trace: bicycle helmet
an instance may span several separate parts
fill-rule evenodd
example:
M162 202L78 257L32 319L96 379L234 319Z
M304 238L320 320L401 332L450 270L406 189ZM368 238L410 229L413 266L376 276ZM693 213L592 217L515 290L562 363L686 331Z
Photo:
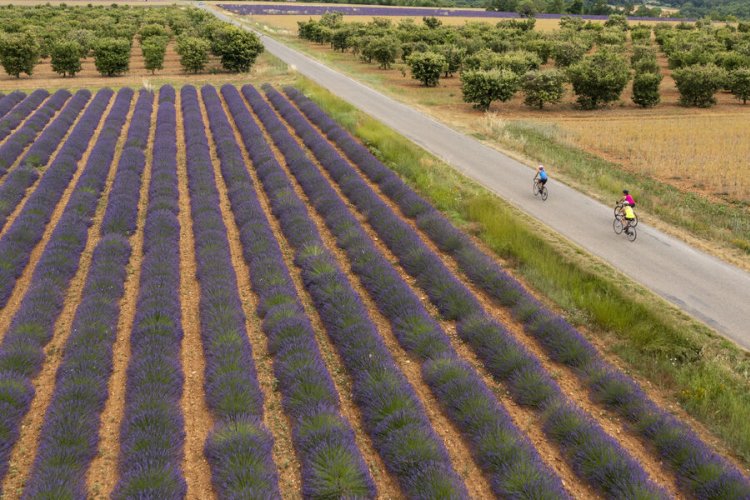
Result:
M544 166L543 165L539 165L538 167L540 170L544 170Z
M629 193L630 192L626 189L622 191L624 195L628 195Z
M622 202L623 206L628 206L631 204L627 201L624 201Z

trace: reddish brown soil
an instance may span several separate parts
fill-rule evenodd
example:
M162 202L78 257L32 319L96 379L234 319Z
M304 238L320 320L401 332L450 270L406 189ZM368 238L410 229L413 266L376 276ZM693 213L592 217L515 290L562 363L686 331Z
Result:
M205 107L201 98L201 107L211 150L212 163L219 193L222 216L226 225L232 263L236 273L238 289L246 320L245 327L252 349L259 384L264 394L263 420L265 425L271 432L274 438L273 457L279 473L279 487L283 494L288 495L292 492L299 492L301 488L301 475L300 464L295 452L291 435L291 422L283 411L280 392L278 391L271 358L267 348L266 338L260 328L260 320L255 313L259 301L252 289L248 267L244 260L238 229L231 211L226 185L222 177L214 138L209 129ZM239 144L241 138L236 137Z
M140 263L143 253L143 234L152 166L152 154L158 105L155 97L152 111L149 140L146 150L146 163L143 174L138 206L137 227L135 233L130 237L131 253L123 296L120 302L120 313L115 341L113 347L113 369L108 386L109 396L100 417L99 443L97 455L92 462L87 475L87 486L90 498L109 498L118 478L117 466L119 451L119 433L124 412L126 379L126 372L130 357L130 334L135 316L141 271Z
M182 313L182 325L184 333L181 358L185 378L181 405L185 421L185 437L183 470L187 484L187 497L208 499L216 497L211 482L210 468L203 452L206 440L214 422L205 400L204 387L205 361L201 337L199 311L200 295L200 286L196 278L196 267L195 246L187 180L185 143L179 91L175 103L177 113L178 175L180 206L179 216L180 228L180 290Z
M308 209L309 216L315 223L326 246L336 257L342 270L346 273L349 280L354 289L361 298L371 319L392 355L423 404L433 428L444 442L455 471L463 477L470 495L476 498L491 498L492 494L488 481L475 461L469 447L462 439L459 431L444 413L439 403L421 376L420 363L418 359L411 356L401 347L391 329L389 321L381 314L356 275L351 271L348 259L344 251L337 246L335 237L331 234L321 217L313 209ZM279 161L292 183L297 194L308 207L312 206L280 155Z
M77 307L80 302L93 255L93 251L99 240L99 232L122 149L126 136L123 132L120 138L107 176L105 185L94 216L92 225L89 227L87 243L80 258L79 267L68 288L64 302L63 309L54 326L53 337L45 348L46 358L42 370L33 382L35 393L30 409L22 421L20 435L14 447L9 461L14 464L16 473L7 475L2 488L11 499L16 492L21 491L30 473L37 449L39 436L45 415L55 389L55 377L63 357L65 347L70 334ZM130 102L127 124L134 109L135 99Z
M362 415L352 396L352 382L340 357L328 335L326 330L309 294L305 290L299 269L294 263L294 251L283 235L279 223L273 215L270 207L270 203L254 170L250 167L248 170L256 187L258 198L268 220L273 233L280 245L284 260L306 313L311 322L323 360L333 380L340 399L341 413L353 428L357 446L369 468L381 498L403 498L396 478L389 473L365 429ZM281 159L281 154L275 147L269 136L265 134L266 139L277 157ZM245 149L243 147L243 155L247 166L252 165ZM247 108L259 124L260 122L250 106L245 102Z

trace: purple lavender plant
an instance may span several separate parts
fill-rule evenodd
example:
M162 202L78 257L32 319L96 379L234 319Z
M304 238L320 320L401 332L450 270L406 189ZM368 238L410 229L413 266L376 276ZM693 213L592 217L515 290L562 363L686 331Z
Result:
M88 238L88 230L111 165L117 138L124 123L133 93L131 89L122 89L118 94L116 101L105 122L103 133L99 137L47 246L42 254L33 274L30 287L23 299L0 346L0 372L22 384L36 376L44 361L44 347L52 336L54 324L62 309L65 295L70 282L78 269L80 256ZM7 472L9 454L18 436L20 420L26 412L33 396L33 391L23 397L29 401L24 405L13 403L22 410L14 413L13 418L0 415L0 478ZM16 396L0 394L0 399Z
M694 494L704 488L732 498L739 492L750 496L750 481L737 469L715 453L684 424L676 420L650 400L635 382L604 361L590 342L560 316L548 310L532 296L490 256L478 249L468 237L462 237L446 218L419 196L394 173L312 102L295 89L287 87L286 92L308 119L320 127L327 135L370 180L378 184L386 195L398 204L404 214L416 218L417 225L439 246L452 254L467 277L500 303L509 308L529 333L535 336L553 359L571 366L591 388L593 399L598 399L627 419L646 441L653 442L657 429L664 445L656 446L660 456L673 466L684 488ZM485 359L506 377L507 373L496 361L507 357L511 367L520 362L519 355L498 344L496 348L489 344L487 336L471 334L471 328L463 328L464 334L474 339L478 347L494 354ZM370 188L354 180L359 174L350 169L348 179L342 179L342 191L360 196ZM333 168L329 171L337 181L347 173ZM671 453L675 446L685 450L685 455ZM684 463L701 464L690 468L683 467ZM357 206L367 206L363 201L354 201ZM399 242L409 239L398 234ZM347 183L356 186L346 188Z

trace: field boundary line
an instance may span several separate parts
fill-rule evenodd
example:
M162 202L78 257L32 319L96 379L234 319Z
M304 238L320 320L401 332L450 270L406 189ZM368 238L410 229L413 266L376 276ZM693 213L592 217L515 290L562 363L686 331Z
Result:
M445 413L443 409L422 377L419 362L408 354L398 343L389 321L382 315L362 284L360 278L351 271L350 261L343 250L339 248L334 237L311 203L295 177L290 171L283 156L274 148L279 164L291 183L296 193L306 206L308 215L320 233L321 239L338 263L353 289L362 301L367 312L401 372L406 378L418 397L432 427L446 448L453 468L461 477L470 495L477 498L489 498L493 496L488 480L476 462L468 446L464 441L459 431Z
M181 92L177 91L175 99L177 150L177 171L179 202L180 247L179 251L180 265L180 302L183 331L183 335L180 358L184 375L184 384L180 404L185 422L184 427L185 433L183 465L184 478L187 484L187 497L207 499L215 498L216 494L213 489L209 464L204 454L204 448L208 435L214 424L214 419L207 405L205 394L205 354L203 348L199 313L200 293L200 285L196 276L197 265L189 189L187 176L185 140L181 104Z
M388 472L384 462L377 451L370 436L365 430L363 417L360 409L352 397L352 379L332 342L309 293L304 286L300 270L294 263L294 251L281 230L279 222L273 214L268 197L250 159L243 140L240 146L249 173L253 181L255 190L270 227L280 246L284 261L306 315L312 324L317 344L324 362L330 374L340 398L341 414L349 421L355 434L355 441L367 463L380 495L389 498L404 496L395 477ZM247 110L258 125L272 151L278 155L275 145L261 125L260 121L242 92L237 90Z
M412 228L425 246L430 249L451 272L453 276L471 292L491 317L507 328L514 338L531 352L559 385L564 395L599 424L606 433L621 444L639 462L647 467L653 481L668 490L670 494L679 497L677 479L674 471L661 461L650 446L628 428L621 416L603 406L591 401L588 389L571 368L551 360L537 340L530 336L510 313L469 280L461 270L453 257L438 249L436 244L420 229L412 218L404 216L398 206L383 192L379 185L373 183L349 157L331 141L300 111L305 120L351 165L360 177L399 218ZM436 320L450 333L449 337L457 351L468 356L473 366L481 373L483 378L488 377L493 383L487 383L491 387L504 387L504 383L494 380L469 345L456 335L456 321L445 321L412 276L402 267L398 258L384 243L367 219L342 192L340 186L295 133L295 137L322 174L360 222L377 247L395 267ZM532 409L517 408L529 413L529 418L537 419ZM507 408L518 405L506 398L503 403ZM485 251L484 245L472 238ZM299 110L293 100L288 101ZM659 474L654 478L654 471Z
M20 427L21 431L10 458L10 463L14 464L17 474L7 474L2 490L10 493L20 489L29 476L37 453L38 440L43 422L56 385L56 375L63 358L64 351L69 337L76 310L81 299L93 256L93 250L100 240L99 230L108 204L110 191L116 174L126 135L121 133L107 175L102 194L98 201L91 225L88 228L87 241L79 260L79 266L67 289L63 307L54 325L53 336L44 348L47 354L42 370L33 381L35 392L30 408L24 417ZM137 99L132 98L125 123L128 123L133 113ZM85 153L81 160L86 164L89 155Z
M231 261L236 273L237 286L245 318L245 332L252 348L252 355L260 388L264 395L263 406L263 422L274 438L273 457L279 476L279 487L283 495L291 491L297 492L301 490L301 465L293 444L291 433L292 423L282 406L282 398L279 390L275 389L276 381L273 368L272 357L267 348L267 338L261 329L260 322L256 310L259 302L249 279L249 267L244 259L238 228L232 212L227 192L228 188L221 171L216 144L216 139L210 129L208 113L201 92L200 108L204 121L220 204L219 208L226 227ZM241 139L237 134L224 102L220 95L219 99L235 134L235 139L239 144Z
M2 342L12 319L20 305L22 299L31 284L31 277L40 257L50 238L78 181L82 174L91 151L98 139L103 129L105 118L109 113L116 100L117 94L113 94L105 110L102 114L98 125L91 137L86 149L77 164L76 170L54 210L47 225L40 241L31 252L28 263L22 274L17 280L12 293L6 305L0 312L0 342Z
M139 263L143 254L144 228L149 196L149 191L152 167L152 156L158 106L158 94L154 94L148 145L145 150L146 161L143 173L138 208L136 232L128 239L131 245L131 255L127 268L129 272L125 283L123 296L120 302L120 313L115 340L112 349L112 372L109 377L108 386L108 396L100 416L99 439L96 455L92 461L86 475L86 485L91 498L110 497L118 478L117 466L119 451L117 444L123 414L126 382L126 371L130 356L130 334L134 320L140 283L141 267Z

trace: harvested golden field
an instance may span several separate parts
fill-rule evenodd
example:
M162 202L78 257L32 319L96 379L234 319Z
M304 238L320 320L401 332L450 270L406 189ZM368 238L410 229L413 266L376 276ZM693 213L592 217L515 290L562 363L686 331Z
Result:
M646 174L688 189L750 202L750 177L747 170L747 159L750 155L750 121L746 113L732 113L712 112L701 114L649 114L647 118L642 116L610 116L604 120L596 115L571 119L551 119L564 133L565 141L615 161L624 162L633 172Z

